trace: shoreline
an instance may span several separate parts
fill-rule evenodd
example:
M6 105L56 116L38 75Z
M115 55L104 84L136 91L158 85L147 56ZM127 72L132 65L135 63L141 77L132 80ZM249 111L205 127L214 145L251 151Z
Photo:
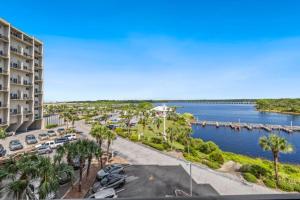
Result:
M257 111L261 112L274 113L281 114L296 115L300 115L300 113L294 112L281 111L271 110L261 110L257 109Z

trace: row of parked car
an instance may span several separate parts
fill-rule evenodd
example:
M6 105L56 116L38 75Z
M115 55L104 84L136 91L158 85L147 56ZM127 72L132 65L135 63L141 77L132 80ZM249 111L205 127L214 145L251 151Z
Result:
M91 190L93 194L88 197L90 199L94 198L98 199L103 198L116 198L117 196L115 189L120 188L125 185L126 181L126 177L124 167L124 165L120 164L112 164L105 167L99 171L97 173L96 180L91 189Z
M73 134L68 134L60 137L53 140L47 141L41 144L36 145L35 147L36 151L40 154L49 153L53 152L51 151L58 146L62 145L67 142L74 140L76 140L76 135L75 133ZM43 141L48 140L59 135L60 134L62 134L65 130L64 128L60 128L56 130L58 131L53 130L49 130L46 132L41 133L38 135L38 139L37 139L35 135L32 134L26 135L25 140L26 144L29 145L33 145L38 143L38 141ZM9 146L10 151L14 151L23 149L24 145L17 139L15 139L10 141ZM0 143L0 157L2 157L6 155L6 149Z

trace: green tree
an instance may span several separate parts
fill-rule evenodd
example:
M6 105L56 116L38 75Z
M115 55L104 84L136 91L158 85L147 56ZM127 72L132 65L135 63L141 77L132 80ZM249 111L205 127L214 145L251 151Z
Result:
M93 141L88 141L87 146L87 156L88 160L87 173L86 177L88 177L90 173L90 169L92 158L95 157L99 158L100 155L101 157L101 149L100 149L98 144Z
M157 129L159 129L161 124L162 124L162 120L158 117L155 117L153 121L153 122Z
M275 178L277 184L278 186L279 180L278 169L279 157L279 153L288 153L293 152L293 147L292 145L288 143L286 139L279 136L275 134L270 134L268 137L264 136L259 139L259 143L261 147L264 151L271 151L273 155L274 164Z
M5 129L1 128L0 129L0 139L4 139L6 137L6 133Z
M110 130L109 129L106 133L105 138L107 141L107 154L109 154L109 149L111 144L114 139L116 139L116 135L115 132L114 132Z

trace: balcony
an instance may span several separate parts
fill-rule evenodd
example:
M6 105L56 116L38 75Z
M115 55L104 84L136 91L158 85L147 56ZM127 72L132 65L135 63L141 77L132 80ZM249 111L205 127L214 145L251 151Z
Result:
M25 59L32 59L32 56L25 52L22 53L21 51L16 48L12 46L11 46L10 50L11 48L11 53L15 54L16 55Z
M22 113L18 110L14 110L10 112L10 116L15 116L22 115Z
M12 63L10 64L11 68L12 69L23 72L30 73L34 73L30 70L32 69L24 65L23 68L23 70L20 65L16 63Z
M11 37L16 40L23 43L24 44L31 46L33 46L33 40L29 38L24 37L23 39L22 36L23 35L13 32L11 32Z
M32 111L28 110L24 110L23 114L26 115L33 114Z
M5 35L0 34L0 41L7 42L8 42L8 37L4 36Z
M41 82L43 80L39 77L37 76L33 77L36 79L33 81L37 82Z
M0 68L0 74L3 75L8 75L8 71L4 70L2 69L4 68Z
M8 125L7 122L0 122L0 127L7 126Z
M2 102L0 102L0 110L5 109L9 108L7 106L7 104L2 104Z
M6 54L1 50L0 51L0 58L4 59L8 59L8 55Z
M39 51L35 50L34 52L35 56L37 56L41 57L42 55Z
M8 88L4 87L1 85L0 86L0 92L8 92Z

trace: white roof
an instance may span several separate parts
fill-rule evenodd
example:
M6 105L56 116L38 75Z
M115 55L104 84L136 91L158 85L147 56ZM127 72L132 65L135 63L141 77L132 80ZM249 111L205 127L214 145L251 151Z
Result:
M167 111L171 111L171 108L170 108L165 105L161 105L163 106L158 106L151 109L152 110L162 112Z

